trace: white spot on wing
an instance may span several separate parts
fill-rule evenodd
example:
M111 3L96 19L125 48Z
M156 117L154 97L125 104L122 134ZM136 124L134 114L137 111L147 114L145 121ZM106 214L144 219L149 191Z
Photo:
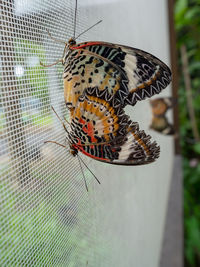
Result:
M127 74L129 80L129 84L128 86L130 90L136 87L137 87L137 86L139 79L139 78L135 73L134 70L136 70L137 66L137 60L136 56L128 54L126 54L125 58L124 62L125 60L125 68L124 66L125 71ZM134 73L135 75L134 77Z
M120 152L119 153L119 157L117 161L122 160L126 161L128 158L130 154L130 153L134 152L134 145L133 145L136 141L134 137L131 133L128 133L127 136L128 139L123 145Z

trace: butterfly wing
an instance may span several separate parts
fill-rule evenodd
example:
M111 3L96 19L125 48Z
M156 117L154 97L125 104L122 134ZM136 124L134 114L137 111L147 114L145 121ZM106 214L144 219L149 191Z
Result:
M121 79L127 80L124 72L117 65L113 63L108 59L103 56L107 56L103 53L103 55L96 53L93 49L101 46L102 45L97 46L97 43L89 42L90 45L83 44L83 45L80 44L75 47L71 47L71 50L65 59L66 65L65 63L63 76L64 82L64 93L66 105L70 108L74 108L79 96L83 93L84 89L89 87L94 88L98 87L100 95L105 93L104 98L108 103L114 95L119 93L119 89L123 87L122 94L124 95L119 98L122 99L126 98L128 94L128 90L125 86L125 82ZM116 101L118 100L118 105L122 105L121 104L117 97Z
M144 131L140 131L137 123L133 123L120 107L117 108L113 106L112 102L108 102L104 99L96 96L92 96L88 93L90 89L86 89L83 95L79 97L76 106L71 115L71 131L68 135L73 147L88 156L97 160L112 164L127 165L139 165L152 162L159 157L159 148L155 142L153 143L150 142L150 136L145 134ZM97 93L97 89L93 91Z
M122 141L116 141L112 142L110 147L109 148L109 152L110 150L113 154L113 159L108 162L112 164L125 165L141 165L150 163L156 160L159 156L160 150L159 146L157 146L156 142L151 143L150 139L152 138L148 135L146 135L144 131L140 131L137 123L130 122L129 126L127 126L127 131L125 135L121 140Z
M101 95L105 89L105 100L108 101L115 96L116 100L116 105L126 106L127 104L134 105L139 101L157 94L169 84L171 80L171 72L167 65L157 58L149 53L135 48L114 44L102 42L85 42L70 47L70 53L65 57L64 80L65 96L66 104L70 107L74 107L77 100L86 87L98 87Z

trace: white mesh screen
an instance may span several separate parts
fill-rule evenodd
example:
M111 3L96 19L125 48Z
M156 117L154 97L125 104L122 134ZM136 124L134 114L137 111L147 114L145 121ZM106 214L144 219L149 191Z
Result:
M154 137L161 146L162 156L156 163L140 167L121 167L108 165L83 157L86 163L102 182L100 186L84 167L84 171L89 189L89 194L85 189L83 177L77 158L72 157L68 150L50 143L44 144L45 140L54 140L65 145L65 132L61 124L51 109L51 104L62 118L66 113L64 99L62 75L63 68L61 64L48 68L41 67L40 62L51 64L62 57L64 45L55 42L49 38L46 29L57 39L68 40L73 34L75 0L0 0L1 39L0 80L0 197L0 266L62 266L79 267L85 266L98 267L154 267L158 266L171 166L172 160L172 140L161 137L153 133ZM167 63L168 56L167 21L162 19L167 15L164 1L157 0L144 2L139 0L134 1L102 1L79 0L76 33L80 33L100 19L105 21L81 37L79 41L105 40L139 47L155 54ZM142 129L147 130L150 117L148 109L148 102L143 101L147 104L138 104L139 109L130 107L131 114L138 118ZM140 14L146 11L146 15L141 20ZM149 32L150 27L155 30Z
M63 95L62 66L57 65L51 68L40 67L40 61L47 64L51 64L62 56L64 45L56 43L49 38L46 30L50 31L53 36L62 40L66 40L73 35L74 1L14 1L0 1L1 27L1 90L0 123L1 141L0 159L1 163L0 198L0 224L1 230L0 237L1 241L0 266L86 266L90 254L90 264L92 264L92 255L97 247L91 236L95 236L94 222L90 219L92 215L88 205L88 195L85 189L80 168L77 159L72 157L66 150L51 144L44 145L45 140L55 140L61 143L65 144L65 134L60 123L50 109L51 104L62 117L65 111ZM77 32L84 31L86 24L82 18L81 22L78 12ZM86 171L87 183L90 179Z

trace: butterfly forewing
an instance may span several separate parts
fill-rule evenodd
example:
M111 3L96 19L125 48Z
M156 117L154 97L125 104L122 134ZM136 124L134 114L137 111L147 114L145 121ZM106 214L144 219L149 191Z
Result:
M139 101L157 94L169 84L171 80L171 71L163 62L154 56L144 51L135 48L114 44L102 42L85 42L70 47L68 53L64 59L64 79L65 97L66 103L70 108L75 106L78 98L83 92L85 88L89 87L93 88L97 86L99 90L99 94L98 97L105 93L104 97L106 101L110 101L114 96L116 100L115 104L123 107L127 104L134 105Z

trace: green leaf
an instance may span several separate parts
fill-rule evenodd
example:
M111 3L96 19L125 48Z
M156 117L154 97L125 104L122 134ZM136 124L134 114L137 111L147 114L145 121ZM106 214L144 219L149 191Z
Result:
M181 26L185 24L185 23L182 22L185 20L185 13L187 9L188 3L188 1L186 0L178 0L175 5L175 19L176 25L175 23L176 28L179 28L179 30Z
M192 8L188 9L185 15L186 17L186 19L191 20L193 20L196 15L199 16L199 10L200 12L199 7L195 6Z
M175 9L175 14L179 14L183 12L188 6L188 0L178 0L177 2L176 0Z
M189 66L189 69L190 73L191 73L196 70L199 70L200 68L200 62L194 61L195 62L191 62Z
M200 232L199 223L196 217L192 216L187 219L185 224L186 230L186 238L187 236L186 243L186 255L187 259L192 266L195 266L195 257L196 251L200 251Z

